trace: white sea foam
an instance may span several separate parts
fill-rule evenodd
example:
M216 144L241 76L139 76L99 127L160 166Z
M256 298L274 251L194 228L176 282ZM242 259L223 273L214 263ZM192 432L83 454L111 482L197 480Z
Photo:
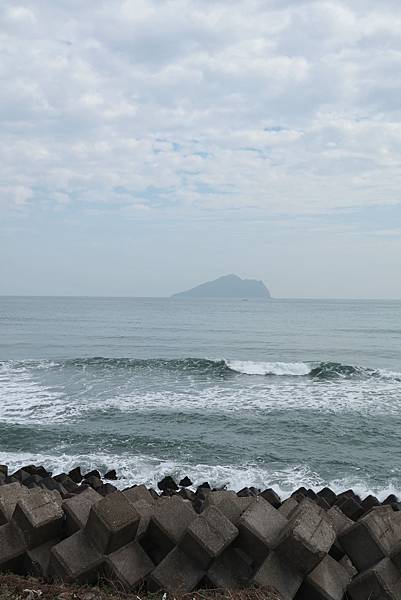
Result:
M226 360L225 362L230 369L239 373L250 375L260 375L264 376L268 375L285 376L304 376L310 373L312 369L312 365L301 362L292 362L288 363L284 362L258 362L250 361Z
M58 389L46 386L35 380L30 369L26 366L9 361L0 363L0 421L15 424L38 423L61 420L65 419L65 394Z
M63 454L53 456L39 453L12 453L0 452L0 463L9 465L10 472L28 464L42 465L54 473L66 472L77 466L81 466L83 472L98 468L102 474L111 468L115 468L119 478L115 483L118 488L122 489L138 483L143 483L150 487L157 487L157 483L167 474L172 475L177 481L185 475L189 475L195 487L206 480L214 487L226 487L237 491L246 486L254 486L261 489L272 487L284 499L302 485L317 491L326 485L338 493L350 488L362 496L373 494L382 500L391 493L401 497L401 480L395 479L386 481L382 486L359 477L346 477L333 480L325 479L305 465L300 465L278 469L255 465L226 465L192 464L162 459L155 456L127 454L119 455L104 453L67 455Z

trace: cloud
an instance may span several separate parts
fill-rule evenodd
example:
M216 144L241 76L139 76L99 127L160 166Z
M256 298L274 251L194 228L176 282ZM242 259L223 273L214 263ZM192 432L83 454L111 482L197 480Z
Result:
M401 26L401 8L396 1L263 1L147 0L104 2L42 1L25 0L0 8L2 61L0 67L0 150L1 212L16 207L20 210L64 210L87 205L122 211L122 215L239 210L297 214L400 203L400 86L401 46L398 33Z

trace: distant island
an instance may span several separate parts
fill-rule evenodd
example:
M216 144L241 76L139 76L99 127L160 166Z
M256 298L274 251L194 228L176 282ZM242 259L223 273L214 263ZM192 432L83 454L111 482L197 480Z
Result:
M203 283L189 290L174 294L172 298L238 298L245 299L260 298L269 299L271 296L269 291L262 281L251 279L242 279L236 275L232 274L223 276L215 280Z

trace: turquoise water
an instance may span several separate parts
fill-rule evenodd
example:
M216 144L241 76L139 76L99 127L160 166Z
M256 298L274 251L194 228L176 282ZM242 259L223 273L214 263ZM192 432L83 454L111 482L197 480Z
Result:
M138 482L153 483L164 474L189 475L196 483L205 480L238 488L244 485L273 486L285 495L301 484L317 487L327 483L338 489L352 486L358 491L373 491L382 495L391 491L401 493L401 302L349 301L204 301L164 299L93 298L43 298L1 297L0 302L0 461L16 466L35 461L55 470L66 470L80 463L85 468L116 468L122 478L120 485Z

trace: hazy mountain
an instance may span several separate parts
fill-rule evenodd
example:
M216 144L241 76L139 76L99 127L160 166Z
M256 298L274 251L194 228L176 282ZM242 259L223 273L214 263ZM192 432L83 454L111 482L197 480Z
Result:
M180 298L266 298L270 298L270 292L262 281L250 279L242 279L236 275L232 274L223 276L215 280L203 283L189 290L175 294L171 297Z

